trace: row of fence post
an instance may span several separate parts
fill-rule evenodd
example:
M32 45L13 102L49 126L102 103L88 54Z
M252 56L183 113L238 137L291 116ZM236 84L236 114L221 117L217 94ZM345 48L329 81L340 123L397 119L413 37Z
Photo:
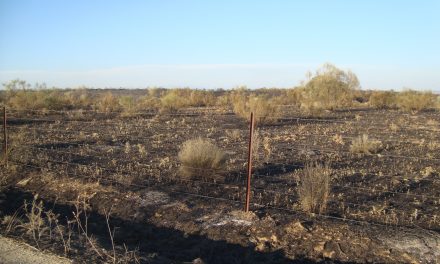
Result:
M255 113L251 112L250 117L249 134L248 151L247 178L246 193L246 197L244 211L249 212L250 203L251 189L252 162L253 143L254 125L254 114ZM6 107L3 107L3 132L4 160L4 165L8 168L8 151L7 118Z

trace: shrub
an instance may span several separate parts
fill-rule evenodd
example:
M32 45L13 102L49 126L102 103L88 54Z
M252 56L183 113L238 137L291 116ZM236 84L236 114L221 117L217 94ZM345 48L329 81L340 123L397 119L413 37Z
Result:
M279 112L277 107L272 101L272 100L262 95L253 95L247 96L243 94L239 95L235 95L232 100L234 113L244 119L248 120L252 111L254 114L256 124L270 124L276 122L278 113Z
M162 97L160 98L161 112L170 113L175 112L181 108L187 106L187 100L183 97L181 95L178 90L171 90Z
M378 109L387 109L396 107L396 95L394 92L390 91L373 91L370 96L369 101L370 106L371 106Z
M144 96L141 97L137 102L137 107L140 109L156 109L160 108L161 104L161 100L160 100L163 91L158 89L159 88L149 88L148 90L148 94Z
M14 95L10 97L7 103L10 107L17 109L30 109L35 110L39 109L52 110L59 110L64 109L69 107L70 105L67 99L63 97L62 93L56 90L25 90L15 91Z
M132 96L121 96L119 99L119 104L121 107L123 111L122 115L127 116L129 116L135 113L137 108L137 106L135 100Z
M363 135L358 137L353 140L351 145L350 148L350 152L354 153L363 154L372 154L376 153L380 151L382 147L382 143L381 142L377 140L370 140L367 134L363 134Z
M86 87L82 87L78 88L65 92L64 96L68 103L72 108L79 109L85 109L89 107L92 103L91 95L89 91L88 91Z
M222 180L220 171L224 166L226 162L226 153L208 140L208 139L198 138L184 142L178 155L179 161L181 162L180 175L184 178L200 178L204 180L214 179L215 180Z
M216 99L213 92L210 91L192 90L189 96L189 102L190 106L197 107L202 107L211 106L215 105Z
M398 94L397 99L397 104L400 109L406 111L416 111L427 110L435 107L437 96L431 92L420 92L412 90L408 90Z
M330 192L330 177L331 171L328 166L323 166L319 164L312 165L308 163L300 174L300 181L298 187L298 193L300 205L302 209L306 212L311 213L322 213L325 211L328 199Z
M119 103L119 99L110 92L107 92L99 97L96 101L94 107L96 109L102 112L107 112L105 113L112 112L116 112L120 111L122 107Z
M355 74L350 71L345 72L330 64L324 64L321 68L317 70L315 76L311 76L310 80L304 85L304 96L302 104L302 108L307 109L334 109L344 107L351 106L354 96L354 91L359 88L359 82Z

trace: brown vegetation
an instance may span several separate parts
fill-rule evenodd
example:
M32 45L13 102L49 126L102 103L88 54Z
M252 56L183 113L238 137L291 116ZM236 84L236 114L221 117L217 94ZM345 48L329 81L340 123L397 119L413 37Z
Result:
M311 213L315 213L320 214L324 212L326 208L328 199L330 192L330 180L331 170L327 165L323 166L319 164L308 164L300 173L300 180L298 186L298 190L299 202L302 209L306 212Z
M382 147L382 143L381 142L377 140L370 140L367 134L363 134L363 135L356 138L352 141L352 143L350 147L350 151L353 153L360 154L372 154L376 153L380 151Z
M178 155L178 157L181 163L180 171L180 175L185 178L200 178L204 180L221 180L220 176L224 167L226 160L226 156L224 152L209 140L200 138L195 139L184 142Z

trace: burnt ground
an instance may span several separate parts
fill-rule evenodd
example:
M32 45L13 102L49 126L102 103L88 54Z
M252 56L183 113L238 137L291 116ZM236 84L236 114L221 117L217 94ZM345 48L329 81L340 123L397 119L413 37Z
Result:
M179 263L200 259L207 263L248 263L323 262L334 263L357 262L419 262L428 263L438 261L440 252L439 231L440 173L440 116L435 111L410 114L396 111L353 110L327 113L319 117L299 117L296 113L275 118L272 125L258 125L258 146L254 165L251 214L240 213L244 202L248 128L248 123L230 113L210 113L190 112L158 116L149 114L121 117L115 115L90 113L11 113L9 135L11 146L9 170L3 170L1 214L5 216L19 212L25 200L30 202L34 194L63 219L72 219L73 204L80 196L91 206L87 208L89 231L103 249L111 250L105 217L105 213L111 208L110 226L115 227L115 242L118 252L124 252L124 244L131 250L136 250L140 262ZM225 170L205 172L204 178L182 179L179 175L178 151L184 141L199 136L209 138L228 153L228 161ZM331 195L326 212L321 215L311 215L301 212L296 191L299 171L309 162L327 163L332 168ZM382 143L378 152L373 154L356 154L350 152L351 140L363 134ZM73 235L77 237L69 256L84 263L91 254L98 261L106 261L87 247L80 234ZM49 238L40 240L39 247L64 253L60 245ZM21 227L7 233L36 243Z

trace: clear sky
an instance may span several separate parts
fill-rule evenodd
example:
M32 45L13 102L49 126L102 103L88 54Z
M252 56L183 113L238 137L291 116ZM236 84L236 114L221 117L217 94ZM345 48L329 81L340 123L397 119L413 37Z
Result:
M240 85L251 87L292 87L298 85L308 70L315 70L323 63L330 62L343 69L350 69L358 75L363 89L398 89L405 88L440 90L440 1L432 0L366 0L362 1L336 0L286 1L192 0L146 0L142 1L80 0L71 1L53 0L0 0L0 82L18 78L33 82L46 82L48 86L73 87L83 85L95 87L144 87L151 86L209 88L230 88Z

